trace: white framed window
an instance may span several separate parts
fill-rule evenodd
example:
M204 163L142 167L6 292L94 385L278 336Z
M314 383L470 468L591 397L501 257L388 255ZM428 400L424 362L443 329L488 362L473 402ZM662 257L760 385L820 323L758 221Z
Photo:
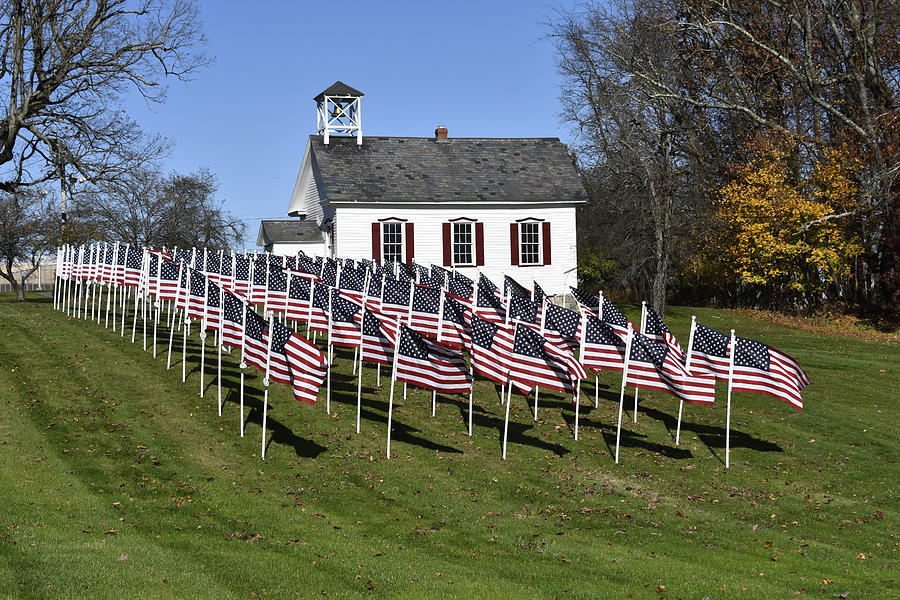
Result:
M541 265L541 223L533 221L527 221L519 223L519 265Z
M386 221L382 223L382 259L384 262L393 261L402 262L404 242L403 235L403 227L404 223L397 221Z
M452 222L453 266L470 266L475 264L474 255L474 229L472 221Z

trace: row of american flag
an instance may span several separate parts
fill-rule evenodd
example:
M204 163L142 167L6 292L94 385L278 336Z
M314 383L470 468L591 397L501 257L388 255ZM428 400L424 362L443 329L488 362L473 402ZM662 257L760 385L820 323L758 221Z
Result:
M370 362L391 367L393 380L443 393L470 394L476 374L526 395L543 387L572 395L577 407L581 379L605 370L621 372L623 396L625 386L666 392L689 404L713 404L717 379L728 382L729 401L732 391L768 394L802 410L801 390L810 382L805 372L792 357L761 342L722 333L693 320L686 352L658 314L643 304L640 325L632 324L610 299L571 289L577 311L553 303L535 281L531 289L504 275L501 288L480 273L475 278L437 266L316 257L229 253L199 249L150 250L121 243L60 248L56 270L61 281L84 287L85 302L78 309L88 314L87 294L92 285L135 289L135 324L139 297L156 303L168 301L185 320L185 329L195 319L202 331L213 330L224 345L241 351L242 365L254 365L267 374L265 379L290 385L297 400L313 403L327 379L327 397L330 411L329 359L334 346L354 348L360 364ZM314 342L316 334L328 336L327 357Z

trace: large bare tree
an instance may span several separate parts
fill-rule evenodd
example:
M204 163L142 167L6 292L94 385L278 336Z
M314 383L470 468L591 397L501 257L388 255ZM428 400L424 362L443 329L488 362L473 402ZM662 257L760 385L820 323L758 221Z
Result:
M216 198L217 184L215 176L205 168L194 173L182 174L175 173L165 176L155 170L138 169L116 180L95 186L91 192L82 194L87 211L81 218L92 223L96 231L101 232L108 241L121 241L140 246L157 248L178 246L182 247L199 246L218 249L229 249L240 243L245 233L244 223L227 212Z
M90 182L111 181L135 166L159 156L167 144L158 138L145 136L121 106L124 93L134 90L149 101L158 102L165 100L165 77L185 79L207 62L197 11L191 0L0 0L0 93L6 100L0 116L0 189L9 192L57 179L63 190L79 176Z

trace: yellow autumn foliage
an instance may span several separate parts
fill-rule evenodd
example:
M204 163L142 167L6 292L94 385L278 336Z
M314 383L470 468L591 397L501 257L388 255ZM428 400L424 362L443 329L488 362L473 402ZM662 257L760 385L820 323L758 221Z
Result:
M812 292L822 289L831 279L847 273L854 258L862 249L858 240L837 220L824 221L804 229L804 225L832 214L852 210L858 203L858 188L855 177L860 165L845 148L828 148L806 177L796 178L789 167L789 152L781 145L766 138L754 143L749 161L733 168L731 181L720 190L716 210L723 228L717 244L715 262L745 283L762 285L799 292Z

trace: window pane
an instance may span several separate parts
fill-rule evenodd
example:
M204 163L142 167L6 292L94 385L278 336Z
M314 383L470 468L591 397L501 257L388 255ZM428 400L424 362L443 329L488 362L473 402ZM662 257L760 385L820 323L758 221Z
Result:
M540 264L540 223L528 222L520 223L520 264Z
M465 223L453 223L453 265L469 265L474 264L472 256L473 254L472 247L473 243L472 236L472 224L467 222Z
M403 224L398 222L386 222L382 224L382 254L384 262L391 261L395 261L402 262L403 258L402 248L403 244L402 233L402 228Z

